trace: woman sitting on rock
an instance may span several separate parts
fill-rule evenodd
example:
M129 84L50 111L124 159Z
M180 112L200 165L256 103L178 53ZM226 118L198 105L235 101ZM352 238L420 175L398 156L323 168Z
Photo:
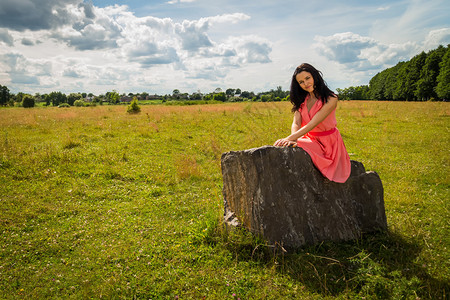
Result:
M290 100L293 105L294 116L290 136L275 141L274 146L298 146L304 149L310 156L314 164L325 177L332 181L343 183L349 178L351 169L350 160L341 136L336 127L336 123L335 111L337 106L338 98L336 94L328 88L321 75L322 73L309 64L305 63L297 67L292 77L290 92Z

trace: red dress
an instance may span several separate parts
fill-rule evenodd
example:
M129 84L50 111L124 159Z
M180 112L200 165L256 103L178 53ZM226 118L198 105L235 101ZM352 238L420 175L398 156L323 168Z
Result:
M342 183L346 181L350 175L351 169L350 159L341 136L336 127L335 109L325 119L312 130L297 140L297 145L305 150L310 156L314 164L325 177L332 181ZM301 125L302 127L309 123L313 116L322 108L323 104L320 100L317 100L308 113L307 102L310 99L309 94L301 105L299 111L301 115Z

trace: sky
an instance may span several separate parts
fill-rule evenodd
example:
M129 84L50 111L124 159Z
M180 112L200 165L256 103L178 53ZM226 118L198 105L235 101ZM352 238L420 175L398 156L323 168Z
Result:
M261 92L280 87L288 91L292 74L296 66L306 61L320 70L331 89L368 84L370 79L379 72L416 55L450 43L450 0L335 0L288 0L284 1L264 0L139 0L132 1L116 0L0 0L0 84L7 86L12 93L23 92L32 94L59 91L66 93L79 92L102 94L114 90L121 93L171 94L175 88L182 93L208 93L217 89L237 88L248 91Z

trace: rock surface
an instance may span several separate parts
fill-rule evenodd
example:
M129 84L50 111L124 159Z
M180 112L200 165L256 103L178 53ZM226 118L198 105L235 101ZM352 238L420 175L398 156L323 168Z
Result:
M233 226L242 225L254 233L260 235L271 244L278 243L284 247L295 248L328 240L337 241L355 239L363 233L387 228L382 183L376 172L366 172L362 162L351 161L352 169L350 178L344 183L336 183L328 180L316 169L307 153L301 148L283 148L268 146L241 151L224 153L221 160L223 180L224 214L226 224Z

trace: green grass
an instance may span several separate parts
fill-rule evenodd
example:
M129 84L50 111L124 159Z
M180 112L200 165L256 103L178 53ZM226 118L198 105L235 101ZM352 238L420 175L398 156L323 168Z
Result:
M288 133L292 119L289 103L245 103L185 106L144 105L140 114L128 115L125 106L103 106L79 108L7 108L0 111L0 299L65 298L164 299L284 299L446 299L449 295L449 193L450 105L446 103L365 102L343 101L337 109L338 125L352 159L363 162L367 170L377 171L383 181L389 232L363 236L358 240L342 243L325 243L300 249L293 253L285 253L244 231L225 232L221 223L223 208L220 156L224 152L271 144Z

